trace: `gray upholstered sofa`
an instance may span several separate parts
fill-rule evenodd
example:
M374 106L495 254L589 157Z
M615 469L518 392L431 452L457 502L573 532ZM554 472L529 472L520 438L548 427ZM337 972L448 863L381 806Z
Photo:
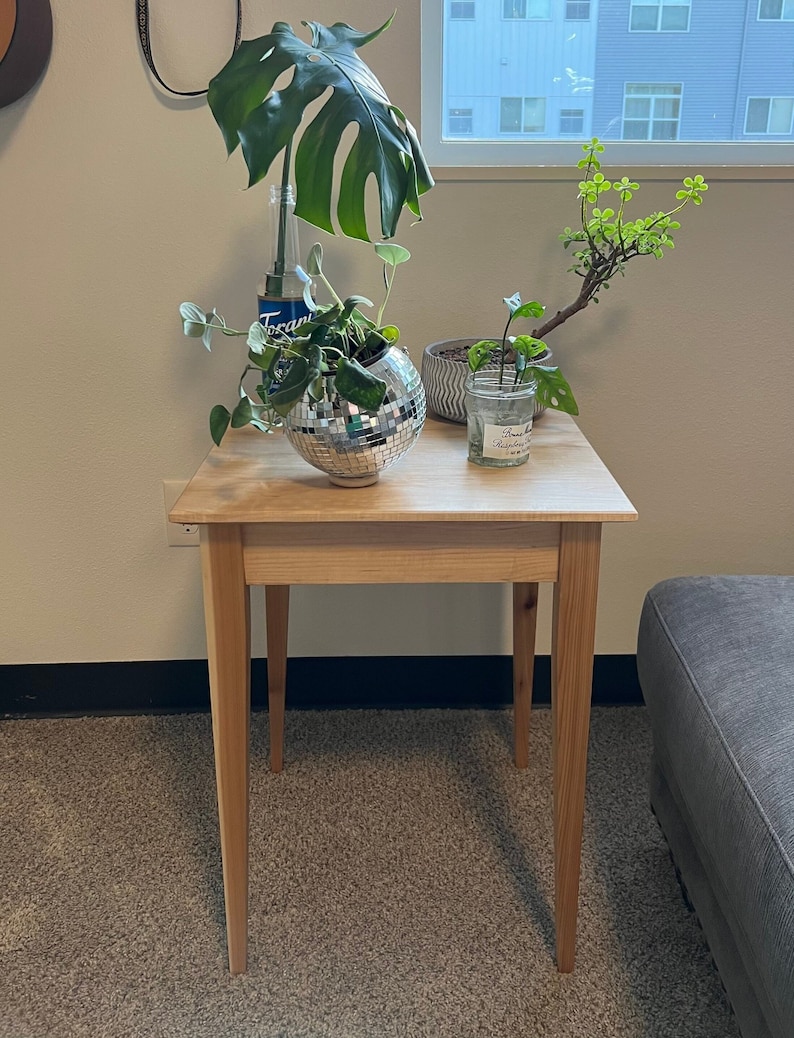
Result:
M638 639L638 671L653 730L654 753L650 799L707 939L744 1038L794 1038L794 577L759 576L675 578L658 584L646 595Z

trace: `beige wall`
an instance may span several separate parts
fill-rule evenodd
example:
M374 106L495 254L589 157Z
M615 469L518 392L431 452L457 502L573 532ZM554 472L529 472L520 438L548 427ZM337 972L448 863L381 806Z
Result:
M50 68L35 93L0 113L2 365L2 579L0 583L0 662L190 658L204 653L197 551L166 548L160 480L190 476L209 446L205 418L212 403L229 399L242 358L239 341L209 356L182 336L176 308L184 298L218 307L231 323L243 326L253 318L255 286L263 260L264 186L244 193L245 169L238 155L229 161L205 104L170 100L153 87L139 52L131 1L61 0L55 6L55 42ZM653 581L680 572L794 572L792 464L794 356L790 314L794 188L790 181L726 179L714 182L703 209L686 213L677 251L658 264L648 260L612 287L601 305L574 319L551 341L579 397L582 427L637 506L641 522L606 531L597 651L632 652L642 597ZM501 297L518 289L555 307L566 303L576 285L555 236L577 214L573 182L441 183L425 198L426 223L402 228L398 239L415 254L397 282L391 313L418 363L423 344L442 337L491 333L501 320ZM296 591L290 651L298 655L487 653L510 649L499 623L508 615L502 589L401 587ZM233 3L151 0L155 16L171 10L155 36L163 71L185 87L204 82L228 52ZM368 58L394 100L419 120L419 0L403 0L393 29L368 49ZM393 0L327 5L247 4L246 36L293 14L371 26L391 12ZM344 290L376 294L379 282L364 245L325 241L330 266ZM647 207L663 206L675 186L646 179L640 196Z

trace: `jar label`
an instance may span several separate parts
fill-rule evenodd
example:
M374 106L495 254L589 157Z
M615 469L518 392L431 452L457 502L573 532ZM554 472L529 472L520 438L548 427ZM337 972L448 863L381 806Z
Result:
M293 335L295 329L312 315L303 298L283 299L269 298L258 296L259 321L269 330L279 329L286 334Z
M486 458L499 459L524 457L529 454L532 425L532 421L519 425L497 425L485 423L484 430L482 456Z

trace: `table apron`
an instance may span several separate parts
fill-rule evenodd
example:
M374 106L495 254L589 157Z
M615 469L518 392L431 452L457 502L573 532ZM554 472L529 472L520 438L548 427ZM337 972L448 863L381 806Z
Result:
M247 585L313 584L530 582L557 581L561 524L550 522L442 522L356 523L240 524L245 576Z

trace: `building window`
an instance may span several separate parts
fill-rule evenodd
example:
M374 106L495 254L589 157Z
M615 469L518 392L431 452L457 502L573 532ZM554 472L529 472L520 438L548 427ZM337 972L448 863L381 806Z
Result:
M561 136L574 135L582 135L584 130L584 109L561 109L560 114L559 132Z
M691 0L632 0L630 12L630 32L688 32Z
M670 83L627 83L625 87L622 136L624 140L673 141L678 139L679 131L682 85Z
M473 110L470 108L465 109L461 108L451 108L448 113L448 130L450 135L464 135L473 133Z
M475 16L475 4L474 0L451 0L450 7L450 16L451 20L474 20Z
M754 97L747 100L744 132L748 134L781 135L791 135L794 113L794 97L782 97L762 98Z
M759 0L758 13L758 20L770 20L775 21L779 20L790 21L794 21L794 0Z
M590 0L566 0L565 20L570 20L587 21L590 17L590 9L591 7Z
M541 133L545 132L546 110L546 99L542 97L507 97L501 98L500 107L500 133L506 134L527 133Z
M551 0L503 0L503 19L551 19Z

